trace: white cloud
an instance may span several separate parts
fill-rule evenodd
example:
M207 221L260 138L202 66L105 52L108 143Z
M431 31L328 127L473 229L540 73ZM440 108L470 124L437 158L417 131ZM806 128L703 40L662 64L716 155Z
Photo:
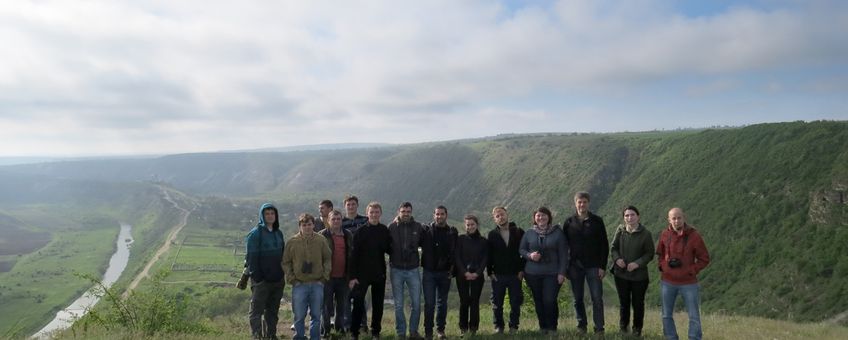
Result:
M829 68L844 71L848 42L843 36L848 29L848 6L836 1L781 3L763 10L741 6L708 16L688 17L676 12L671 1L559 1L551 6L527 7L513 10L492 1L343 2L325 1L294 2L262 1L238 4L227 1L88 1L84 2L42 1L0 3L0 38L7 47L0 51L0 146L0 155L60 153L121 153L139 150L174 152L352 141L350 130L360 131L370 141L404 142L412 134L425 140L464 135L464 130L442 129L445 121L462 126L493 112L514 112L509 128L523 132L573 128L567 113L595 109L590 117L620 117L623 112L603 111L603 103L575 103L557 98L591 97L597 100L620 100L623 93L651 94L645 89L683 77L704 78L704 83L688 87L689 94L710 94L738 89L728 80L756 73ZM498 106L505 102L543 96L548 103L524 110ZM487 124L472 124L480 128L479 135L507 132ZM343 129L344 138L313 132L328 128ZM46 132L35 140L25 132L37 128ZM73 130L56 122L74 122ZM602 120L588 126L604 126Z

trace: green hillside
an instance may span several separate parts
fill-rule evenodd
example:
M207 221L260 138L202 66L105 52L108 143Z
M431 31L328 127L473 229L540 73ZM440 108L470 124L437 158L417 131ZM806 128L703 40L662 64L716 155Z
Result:
M533 209L543 204L553 209L557 223L572 212L571 197L576 190L588 190L593 194L592 207L607 221L609 233L620 221L619 208L632 203L641 209L643 222L656 235L665 225L665 212L678 205L689 213L689 221L702 231L714 261L702 275L704 311L804 321L826 320L846 311L848 303L848 255L840 248L848 243L848 122L794 122L715 130L639 133L518 136L357 150L296 152L175 155L156 159L65 162L0 168L5 173L117 182L157 180L196 196L225 196L241 202L238 207L227 207L227 199L203 198L199 209L207 209L203 216L215 216L210 210L230 211L241 216L219 215L206 221L219 229L247 227L256 216L251 206L268 199L283 207L285 228L291 228L297 212L315 212L319 198L331 198L339 207L344 193L356 193L364 203L375 199L384 203L386 216L403 200L414 202L416 219L429 221L431 207L441 203L449 207L452 222L468 211L483 215L484 229L489 225L488 211L495 205L508 205L513 219L526 229ZM659 301L653 290L648 301Z

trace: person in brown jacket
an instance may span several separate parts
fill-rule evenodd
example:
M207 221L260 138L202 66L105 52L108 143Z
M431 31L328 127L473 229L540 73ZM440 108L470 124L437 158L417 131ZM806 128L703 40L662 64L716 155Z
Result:
M310 313L310 339L316 340L320 338L323 303L324 284L329 280L332 267L331 262L332 254L325 237L314 232L314 217L308 214L301 214L298 221L300 231L286 242L282 265L288 283L292 284L292 309L294 313L295 333L294 339L305 339L304 321L308 307Z

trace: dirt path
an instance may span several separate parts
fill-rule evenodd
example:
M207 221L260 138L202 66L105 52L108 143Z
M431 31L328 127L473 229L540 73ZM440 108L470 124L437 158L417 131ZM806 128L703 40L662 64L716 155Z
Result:
M163 245L159 248L153 257L148 262L143 269L132 281L129 285L123 296L126 297L128 293L137 287L141 280L149 276L149 272L153 265L158 261L160 257L170 249L172 243L176 238L178 234L187 223L187 219L191 212L188 210L178 205L171 197L168 189L159 187L163 193L164 199L171 203L175 208L181 211L181 216L180 221L177 225L173 226Z
M839 325L843 323L847 318L848 320L848 311L846 311L841 313L826 321L830 323L830 324Z

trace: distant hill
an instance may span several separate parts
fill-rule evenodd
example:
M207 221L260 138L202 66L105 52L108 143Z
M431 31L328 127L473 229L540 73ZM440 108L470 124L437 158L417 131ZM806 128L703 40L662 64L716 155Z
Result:
M376 148L390 146L393 144L381 143L337 143L333 144L302 145L295 146L283 147L236 150L223 150L219 152L280 152L303 151L335 150L344 150L359 149Z
M642 221L656 235L665 225L665 212L678 205L689 213L689 221L702 231L715 261L703 274L703 307L710 310L796 320L824 320L848 310L848 255L842 249L848 242L848 122L795 122L754 125L742 128L639 133L508 136L461 141L347 150L182 154L149 159L73 161L0 167L0 178L24 174L49 179L110 182L161 181L194 195L215 195L279 201L295 211L314 211L318 198L330 198L340 206L344 193L355 193L365 202L376 199L384 203L386 216L403 200L412 201L417 219L429 222L431 206L446 204L454 222L469 211L483 217L484 230L491 225L488 213L494 205L507 205L514 221L527 228L532 210L542 204L551 207L559 224L572 212L571 197L578 189L592 192L592 208L607 221L609 234L620 221L620 208L631 203L642 210Z

